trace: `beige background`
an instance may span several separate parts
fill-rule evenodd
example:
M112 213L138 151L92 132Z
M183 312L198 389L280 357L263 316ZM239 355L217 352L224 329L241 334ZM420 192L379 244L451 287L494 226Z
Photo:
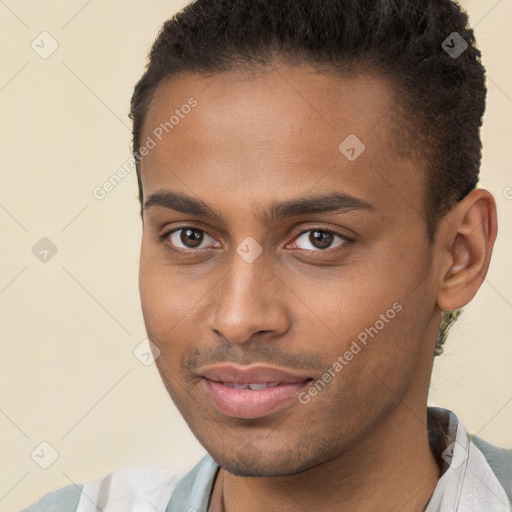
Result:
M134 171L101 201L93 198L92 190L106 181L129 157L130 137L128 107L133 86L143 70L146 54L162 22L184 5L186 1L42 1L0 0L0 139L2 143L0 203L0 330L2 337L0 380L0 511L11 511L29 504L44 493L67 484L89 480L119 468L142 465L173 466L182 472L192 467L204 453L173 406L153 366L144 366L132 353L145 336L138 295L137 272L141 228L138 213L136 179ZM445 354L436 362L430 403L454 409L468 429L492 442L512 447L512 345L509 338L512 325L512 202L504 192L512 186L510 134L512 130L512 76L510 63L512 0L473 0L461 2L470 14L488 70L488 105L483 133L484 151L481 185L494 193L499 207L500 232L488 279L453 331ZM31 47L31 42L45 30L60 44L50 58L42 59ZM41 237L48 237L59 251L44 264L31 251ZM58 452L58 459L45 471L31 457L48 462L52 450L37 448L45 440Z

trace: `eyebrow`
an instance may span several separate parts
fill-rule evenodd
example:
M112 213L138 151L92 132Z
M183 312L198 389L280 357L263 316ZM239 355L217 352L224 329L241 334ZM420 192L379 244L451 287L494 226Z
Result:
M333 192L325 194L303 197L272 203L269 210L258 217L265 221L273 221L286 217L319 213L344 213L356 210L376 211L375 207L364 200L342 192ZM220 219L222 216L204 202L183 193L166 190L150 195L144 204L144 212L154 208L170 209L187 214L199 216L215 220Z

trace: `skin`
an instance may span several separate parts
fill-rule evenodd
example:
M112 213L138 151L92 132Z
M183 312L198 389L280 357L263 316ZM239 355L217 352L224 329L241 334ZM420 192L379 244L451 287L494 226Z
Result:
M141 161L144 204L155 194L170 190L202 201L218 214L218 218L175 211L170 205L144 207L140 273L141 302L148 336L160 351L156 364L169 393L194 434L221 467L211 507L214 512L278 510L422 511L434 489L440 472L429 448L426 426L426 406L436 338L442 310L461 308L474 296L486 275L496 234L496 205L489 191L474 190L441 220L433 245L429 245L423 211L425 169L422 159L397 150L396 128L391 121L395 98L389 84L371 72L343 78L317 73L306 66L291 67L283 64L265 73L250 76L231 71L212 76L184 74L161 83L150 105L142 141L192 96L199 102ZM306 405L294 399L284 408L261 419L234 419L219 412L209 399L197 370L207 364L226 362L241 364L264 363L320 379L365 328L370 327L398 301L403 309ZM334 192L346 193L370 204L373 208L299 214L275 219L264 218L272 203ZM337 147L349 134L356 134L367 148L355 161L349 161ZM250 235L262 247L262 254L249 264L235 250ZM200 246L184 244L180 231L162 238L167 232L181 228L205 230ZM326 249L309 236L317 230L332 230L352 240L334 235Z

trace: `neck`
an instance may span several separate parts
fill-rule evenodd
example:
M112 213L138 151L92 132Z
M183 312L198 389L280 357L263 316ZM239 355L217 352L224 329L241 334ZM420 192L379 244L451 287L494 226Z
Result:
M265 510L295 511L299 509L308 510L366 512L372 511L387 512L422 512L436 485L439 477L439 468L430 449L427 432L426 402L422 410L413 409L403 401L387 419L356 445L339 455L313 468L295 475L280 477L238 477L220 469L215 495L212 499L212 512L258 512Z

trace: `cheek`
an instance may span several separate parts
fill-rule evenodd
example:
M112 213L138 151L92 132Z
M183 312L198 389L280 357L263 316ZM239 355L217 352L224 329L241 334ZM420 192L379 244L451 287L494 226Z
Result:
M416 372L421 363L421 337L412 329L408 312L403 308L384 326L377 320L368 320L362 328L356 327L354 335L344 339L338 346L338 350L330 350L331 369L335 376L325 389L318 394L318 402L315 407L328 413L330 422L350 431L365 422L361 418L374 418L386 410L390 410L396 407L414 380ZM345 411L350 411L348 417Z
M170 291L176 289L169 272L161 272L156 265L149 264L141 258L139 280L140 295L143 317L148 338L157 346L160 352L155 362L164 380L167 384L169 392L174 399L173 390L176 385L173 376L177 374L177 369L181 364L186 349L184 333L185 320L187 312L183 306L183 294Z
M206 305L210 292L211 283L192 271L190 266L171 266L162 254L161 248L156 248L148 244L142 245L139 272L139 288L142 311L148 336L163 352L167 352L172 344L172 351L181 351L185 349L191 338L199 338L193 334L195 330L199 331L206 321Z
M358 383L353 390L355 396L389 393L401 393L413 377L416 369L423 363L421 354L425 343L429 341L425 339L435 302L430 281L424 277L428 274L428 267L419 268L421 261L416 264L402 264L395 259L394 265L381 265L377 262L358 275L345 276L343 290L323 297L325 319L343 342L326 347L333 365L341 355L343 368L338 374L347 382Z
M398 289L382 302L376 299L380 305L375 311L373 318L368 318L366 324L360 332L357 339L363 340L365 348L362 352L365 361L360 369L360 375L364 381L373 382L373 386L377 388L381 387L379 393L389 395L390 399L401 396L415 378L416 374L423 374L424 366L430 363L425 357L425 343L430 343L426 336L431 315L431 310L424 300L428 293L428 288L426 283L411 293L407 287Z
M362 255L360 262L355 269L344 276L343 286L349 295L346 301L346 313L355 320L361 328L367 327L377 321L381 315L390 316L393 324L400 325L400 321L408 315L403 313L396 315L399 321L395 323L393 311L386 313L397 301L404 309L412 301L417 301L420 305L425 302L428 297L420 294L429 293L427 289L431 275L431 262L427 251L424 247L424 239L411 240L408 245L400 238L393 240L383 240L370 249L371 254ZM382 318L388 326L387 318ZM342 294L339 300L343 301Z
M171 330L181 317L186 314L185 303L186 288L181 288L176 282L176 272L162 261L162 256L155 253L159 252L143 242L139 270L139 287L142 310L148 333L158 340Z

